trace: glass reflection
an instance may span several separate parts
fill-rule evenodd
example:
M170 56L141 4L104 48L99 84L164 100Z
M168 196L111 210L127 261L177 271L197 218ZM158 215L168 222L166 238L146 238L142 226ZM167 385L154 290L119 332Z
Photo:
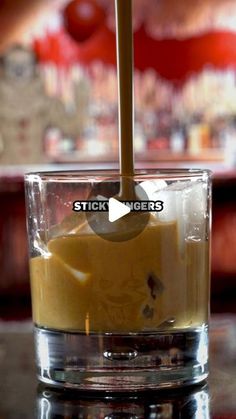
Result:
M210 419L209 406L209 394L207 385L199 387L166 392L162 391L139 395L131 394L129 396L106 394L100 395L88 393L73 392L64 390L52 389L40 385L38 389L37 404L37 419L71 418L84 419L165 419L173 418L194 419Z

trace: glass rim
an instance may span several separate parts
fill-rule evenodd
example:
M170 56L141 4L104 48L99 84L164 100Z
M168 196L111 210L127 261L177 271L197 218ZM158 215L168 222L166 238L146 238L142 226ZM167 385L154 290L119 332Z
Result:
M69 181L84 180L91 181L91 177L94 181L96 179L101 180L105 178L108 179L121 178L126 177L135 179L142 178L146 178L146 179L155 177L161 179L165 178L168 179L185 179L197 178L210 179L214 173L210 170L206 169L172 168L164 168L158 169L154 169L141 169L135 170L134 175L121 175L118 169L103 169L95 170L97 169L85 170L74 170L44 171L30 172L25 174L24 177L25 182L39 181L59 181Z

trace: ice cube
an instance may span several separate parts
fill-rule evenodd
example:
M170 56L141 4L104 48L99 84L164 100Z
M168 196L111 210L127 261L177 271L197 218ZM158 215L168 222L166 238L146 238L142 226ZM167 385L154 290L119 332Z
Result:
M86 222L87 224L86 217L86 213L84 212L74 212L64 218L61 222L53 226L49 231L49 235L48 239L51 239L62 235L71 234L75 234L79 229L83 227Z
M140 184L135 186L136 193L138 197L139 198L145 200L149 199L150 200L154 201L156 200L155 195L157 192L167 187L167 183L164 180L158 179L154 180L149 180L141 182Z
M55 225L50 229L49 234L49 239L50 239L63 235L80 233L81 234L90 234L93 232L92 231L88 224L87 219L86 212L72 212L71 214L67 216L59 223ZM97 196L93 198L93 200L106 201L109 199L101 195L97 195ZM92 198L89 199L92 200Z
M33 241L33 248L35 253L37 253L37 257L39 255L45 257L43 258L47 258L50 256L50 252L48 250L47 246L45 242L42 238L39 233L36 233L36 234ZM36 256L36 254L33 255Z
M194 184L192 181L188 188L186 188L184 200L184 213L186 217L188 217L189 221L193 223L200 223L204 222L207 214L207 185L201 182L195 182Z
M163 201L163 210L155 215L160 222L170 222L177 221L179 238L181 251L183 252L185 240L191 239L200 240L204 240L205 229L205 225L207 214L207 188L206 184L200 181L188 181L184 182L176 182L157 192L155 194L156 199Z
M155 193L155 199L163 201L163 210L160 212L156 213L157 218L161 221L167 222L176 221L182 213L182 194L181 190L177 190L173 189L172 185L165 188L164 188L158 192Z
M185 235L186 239L193 240L204 240L206 235L207 206L207 194L208 192L206 183L201 182L191 182L191 186L187 188L184 196L183 205L183 212L185 227Z
M89 274L87 273L85 273L77 269L75 269L71 268L68 264L64 264L65 266L70 272L79 282L84 283L86 282L89 277Z

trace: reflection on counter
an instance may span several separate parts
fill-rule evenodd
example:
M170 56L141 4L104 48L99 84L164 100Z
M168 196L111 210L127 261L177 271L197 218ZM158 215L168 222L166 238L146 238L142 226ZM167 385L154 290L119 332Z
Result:
M169 419L173 418L192 419L210 419L209 406L209 395L207 385L201 387L193 387L186 390L182 390L169 392L151 393L140 395L131 394L125 396L120 395L104 394L100 395L96 394L91 395L84 393L54 390L39 385L37 401L37 418L49 419L58 418L64 418L103 419Z

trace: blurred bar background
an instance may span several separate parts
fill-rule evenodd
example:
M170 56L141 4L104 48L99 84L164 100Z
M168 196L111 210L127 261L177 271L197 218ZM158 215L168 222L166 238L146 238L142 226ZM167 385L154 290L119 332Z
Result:
M0 4L0 249L0 319L26 318L30 316L30 302L23 178L25 172L35 170L113 168L118 166L117 89L114 11L112 0L3 0ZM186 2L182 0L134 0L135 88L135 148L137 167L197 167L213 169L212 307L215 312L236 311L234 296L236 288L236 65L236 2L232 0L203 0Z

